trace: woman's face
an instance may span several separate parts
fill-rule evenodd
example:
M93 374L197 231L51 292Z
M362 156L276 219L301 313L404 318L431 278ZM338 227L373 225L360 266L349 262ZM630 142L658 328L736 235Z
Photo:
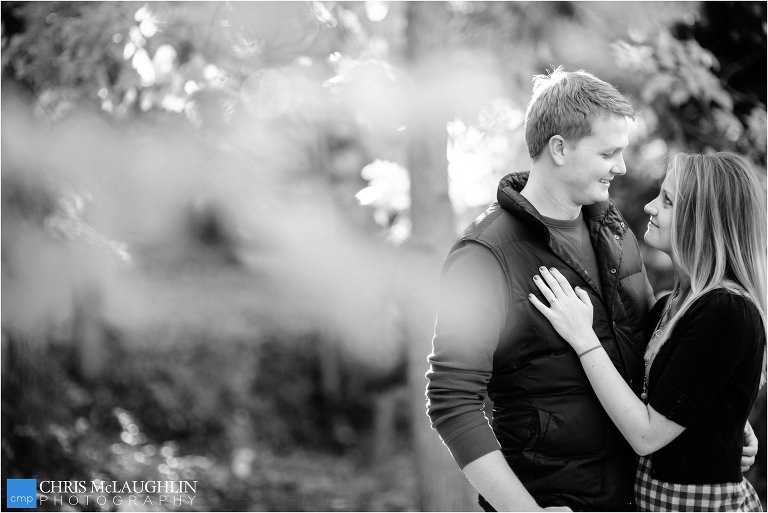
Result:
M671 178L672 174L668 173L662 185L657 197L644 206L644 210L650 217L647 230L644 236L645 241L652 247L666 253L671 256L672 250L672 216L675 206L676 191L674 182Z

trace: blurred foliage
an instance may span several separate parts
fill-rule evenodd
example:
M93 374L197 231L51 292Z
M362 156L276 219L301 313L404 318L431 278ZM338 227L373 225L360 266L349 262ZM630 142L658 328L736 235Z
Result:
M447 120L449 195L460 230L493 200L499 177L528 166L522 126L533 75L555 65L588 70L617 85L639 109L626 158L630 172L612 188L612 195L638 236L645 230L643 204L654 196L668 156L677 151L736 151L750 158L764 179L766 159L766 5L760 2L434 2L448 26L440 50L416 63L409 54L409 10L405 2L2 2L2 331L3 475L57 479L191 477L205 486L195 510L415 510L419 501L408 426L410 409L394 394L406 376L400 296L413 294L422 278L404 274L397 248L410 238L411 195L407 142L422 119ZM649 250L645 262L657 293L672 284L668 260ZM765 392L751 418L765 448ZM765 457L748 475L765 500ZM390 435L377 431L389 422Z
M704 47L693 37L675 38L672 33L664 30L647 43L618 43L615 47L618 66L639 79L639 99L652 109L657 118L655 129L650 135L659 137L670 145L673 151L733 151L743 154L755 163L764 166L766 156L765 83L754 78L764 76L766 51L765 40L765 25L748 24L729 39L722 40L710 50ZM711 42L709 32L720 30L712 18L736 10L744 10L744 19L757 20L765 17L765 5L751 3L734 3L725 7L705 4L702 20L692 26L684 25L678 28L677 32L700 34L699 39ZM720 64L720 58L733 57L733 48L743 44L742 39L749 41L747 48L751 51L738 62ZM748 67L751 63L753 69L741 76L753 77L751 82L733 80L738 67ZM762 68L753 64L763 63Z
M110 378L97 383L84 381L65 369L73 357L65 347L35 356L34 362L19 362L16 355L4 354L15 370L4 382L3 393L3 473L10 476L34 476L39 479L170 480L198 480L200 490L192 511L229 510L351 511L372 510L413 511L414 480L403 428L385 459L367 464L365 473L359 473L365 442L360 436L370 429L370 408L361 389L346 397L344 402L329 403L318 398L317 363L311 355L319 340L308 337L298 346L284 340L263 341L257 350L252 343L227 341L227 348L220 347L221 339L192 342L186 337L161 349L116 351L110 360Z

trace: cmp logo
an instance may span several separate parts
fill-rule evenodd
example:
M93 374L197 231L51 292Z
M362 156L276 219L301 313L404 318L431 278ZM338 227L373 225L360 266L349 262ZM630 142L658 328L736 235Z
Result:
M36 492L37 488L36 479L7 479L6 509L35 508L37 499Z

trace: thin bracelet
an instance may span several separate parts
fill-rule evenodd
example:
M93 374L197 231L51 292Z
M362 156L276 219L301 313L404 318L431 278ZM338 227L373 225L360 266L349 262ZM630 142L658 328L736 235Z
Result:
M579 354L578 353L578 358L580 358L586 354L592 351L604 347L600 344L598 344L586 350Z

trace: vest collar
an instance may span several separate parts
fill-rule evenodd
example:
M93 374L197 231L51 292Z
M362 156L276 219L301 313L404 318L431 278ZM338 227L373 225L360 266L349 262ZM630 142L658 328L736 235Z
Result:
M520 193L528 181L530 171L506 174L500 181L497 192L497 200L503 208L518 217L529 222L536 222L546 231L545 223L537 209L524 197ZM586 220L602 222L610 222L621 218L612 202L608 201L582 206L582 212Z
M505 175L501 180L497 193L497 199L501 207L533 228L543 237L551 251L567 265L577 272L604 303L609 316L613 315L615 296L619 275L616 271L621 265L623 254L619 240L626 229L624 221L615 205L610 200L582 207L582 213L589 226L592 243L595 249L601 271L602 290L598 289L597 284L588 276L584 276L583 267L551 234L541 215L531 203L520 194L529 177L529 171ZM617 363L617 368L622 375L627 376L624 352L618 345L604 345L613 362ZM601 235L605 237L607 242L598 242Z
M618 276L608 270L618 268L621 258L620 246L612 249L613 243L609 246L599 242L601 235L607 237L612 243L614 236L618 240L626 229L625 224L617 208L609 201L582 206L582 213L587 223L598 260L605 266L605 274L601 273L602 291L588 275L585 280L595 293L606 302L606 308L611 308L614 286ZM552 252L566 264L580 274L584 276L583 267L557 239L553 238L542 216L530 202L519 193L528 181L529 172L507 174L501 181L497 193L497 199L501 207L533 229L540 235Z

